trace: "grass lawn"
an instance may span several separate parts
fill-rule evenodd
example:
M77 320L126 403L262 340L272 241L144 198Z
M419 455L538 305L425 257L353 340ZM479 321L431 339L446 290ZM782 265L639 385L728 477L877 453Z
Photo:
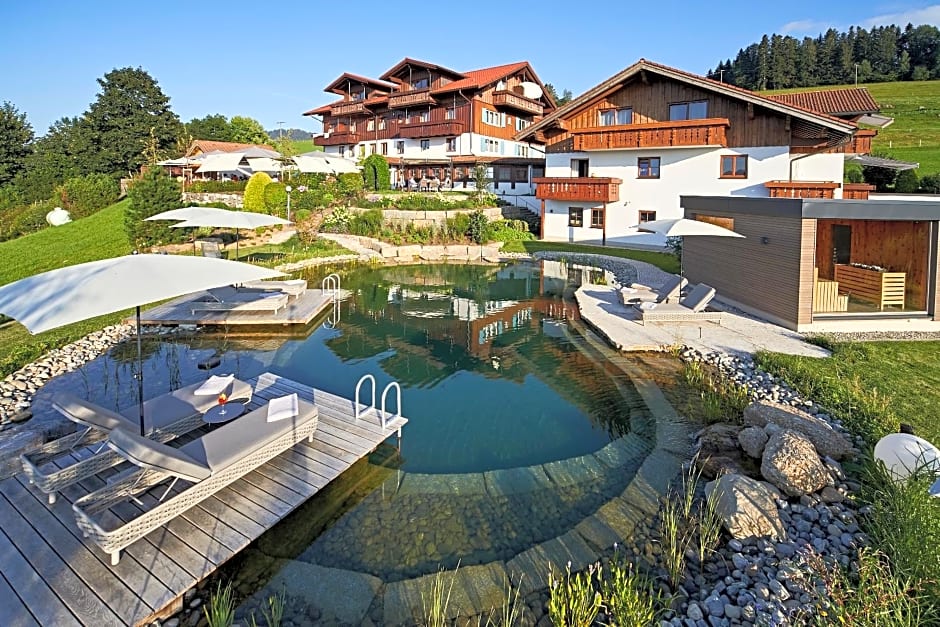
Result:
M309 246L304 246L296 236L280 244L273 244L251 247L240 247L237 260L262 266L271 267L284 264L294 263L305 259L352 254L352 252L331 240L319 239ZM232 256L228 258L236 259L234 249L230 246L227 252Z
M782 376L809 397L831 408L841 408L843 414L853 415L863 434L871 438L881 437L877 430L884 428L896 432L899 421L913 425L917 434L940 445L940 362L937 358L940 342L899 341L895 342L838 343L832 344L833 356L827 359L817 359L778 354L761 354L758 359L769 371ZM877 420L869 414L882 414L882 420Z
M680 269L678 259L670 254L651 251L634 250L618 247L608 247L574 244L563 242L551 242L531 240L529 241L518 241L506 243L501 250L505 252L528 253L539 251L554 251L605 255L635 260L652 264L667 272L678 273Z
M5 260L0 266L0 284L5 284L36 274L66 266L127 254L132 251L123 228L125 200L81 220L58 227L53 227L13 240L0 243L0 257ZM119 321L133 312L129 310L85 321L36 335L30 335L22 325L10 321L0 327L0 376L4 376L30 362L49 350L76 340L89 333Z

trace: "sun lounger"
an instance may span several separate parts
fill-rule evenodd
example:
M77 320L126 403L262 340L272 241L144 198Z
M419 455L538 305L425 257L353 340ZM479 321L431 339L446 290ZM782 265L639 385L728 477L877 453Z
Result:
M288 295L296 298L303 294L307 288L307 281L303 279L290 279L288 280L262 280L243 283L236 286L236 290L240 292L282 292Z
M116 565L120 558L120 551L256 468L305 439L311 440L318 423L318 410L312 403L301 400L297 402L297 415L269 422L268 404L236 419L177 449L153 441L123 429L115 430L109 439L108 446L141 469L74 501L73 510L80 530L111 556L112 564ZM111 513L110 508L128 500L170 478L174 481L155 502L150 500L134 518L121 519ZM165 499L179 481L185 486Z
M722 312L716 312L704 311L715 295L715 289L701 282L689 295L683 298L677 303L639 303L634 306L640 314L642 323L653 322L711 321L721 324L723 316Z
M232 287L211 290L207 290L205 297L189 302L193 315L198 311L269 312L276 313L288 304L289 296L283 292L271 292L259 291L241 292Z
M67 393L59 393L52 397L52 407L81 427L77 431L42 445L37 451L21 455L24 471L28 479L47 495L50 504L55 503L57 491L122 462L123 458L110 450L102 449L101 442L116 428L122 427L131 430L139 430L139 406L135 404L118 412L110 410ZM144 406L145 425L149 437L160 442L167 442L202 425L202 414L218 402L218 392L207 394L195 393L208 382L200 382L145 401ZM248 383L234 379L223 390L233 399L251 399L252 389ZM80 452L84 459L68 464L65 455Z
M629 286L620 289L621 302L625 305L629 306L637 302L647 302L670 303L679 299L682 290L688 283L684 276L672 275L660 287L655 289L638 283L633 283Z

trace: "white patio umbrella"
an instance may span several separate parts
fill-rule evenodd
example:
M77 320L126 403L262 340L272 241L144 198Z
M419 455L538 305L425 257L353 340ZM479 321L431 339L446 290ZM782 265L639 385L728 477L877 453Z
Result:
M282 272L238 262L200 257L148 254L139 254L108 259L65 267L29 277L0 287L0 312L20 322L33 334L132 307L136 309L138 362L137 368L138 394L141 434L145 433L143 402L143 382L140 309L142 305L220 286L278 277Z
M707 222L683 218L677 219L664 219L640 223L634 227L643 232L657 233L669 237L703 236L730 237L744 238L745 236L728 229ZM680 255L680 276L682 273L682 255Z
M296 163L299 170L306 173L323 173L330 174L353 173L359 172L359 166L354 162L348 159L341 157L329 155L321 151L313 151L293 157L294 163Z
M271 215L245 211L234 211L226 209L194 206L166 211L147 218L145 220L181 220L180 223L172 225L171 228L215 227L236 229L236 258L238 254L239 243L238 232L240 228L256 228L266 226L291 224L290 221Z

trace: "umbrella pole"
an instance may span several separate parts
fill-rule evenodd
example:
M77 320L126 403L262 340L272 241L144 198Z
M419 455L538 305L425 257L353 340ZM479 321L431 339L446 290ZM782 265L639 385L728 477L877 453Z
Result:
M142 437L146 434L144 410L143 387L142 358L141 320L140 306L136 306L136 312L137 334L137 371L136 376L138 384L138 395L139 413L140 431Z
M239 259L239 230L240 229L236 228L236 259L234 260L238 261Z

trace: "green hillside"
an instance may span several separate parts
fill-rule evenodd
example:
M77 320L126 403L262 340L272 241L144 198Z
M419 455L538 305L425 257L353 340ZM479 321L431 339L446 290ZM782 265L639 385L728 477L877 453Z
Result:
M873 143L874 150L887 152L898 159L920 163L919 175L940 173L940 80L930 81L913 81L864 84L880 106L882 114L895 118L894 123L885 129L881 129ZM781 93L807 91L805 88L765 92L770 93ZM825 87L829 89L851 87L855 85Z

